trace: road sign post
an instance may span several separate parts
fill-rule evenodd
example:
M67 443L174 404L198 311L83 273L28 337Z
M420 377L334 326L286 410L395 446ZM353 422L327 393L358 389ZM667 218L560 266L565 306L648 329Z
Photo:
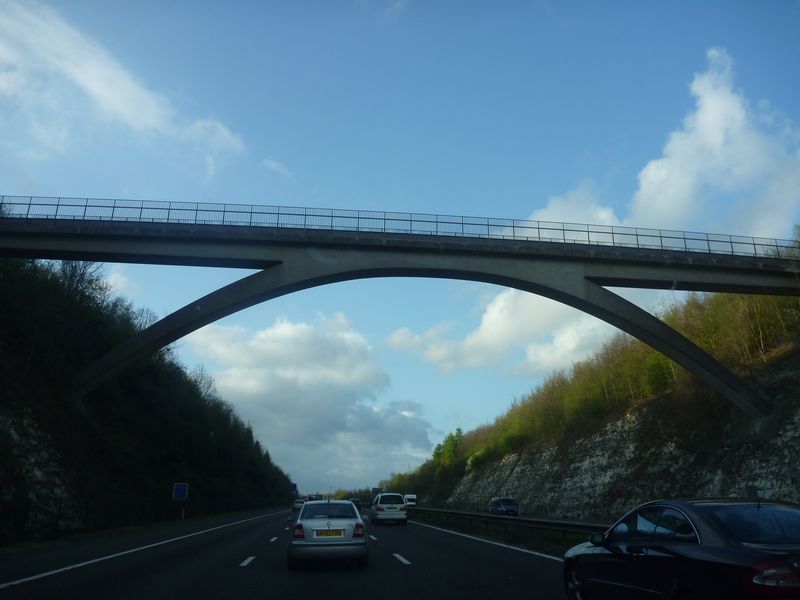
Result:
M185 504L188 500L189 488L189 483L179 483L177 482L173 484L172 500L177 502L181 502L181 520L185 519Z

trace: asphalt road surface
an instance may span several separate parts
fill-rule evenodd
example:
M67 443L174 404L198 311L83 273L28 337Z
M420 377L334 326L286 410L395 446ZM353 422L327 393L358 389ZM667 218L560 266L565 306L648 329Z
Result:
M356 598L418 600L433 599L562 600L561 560L491 542L479 540L412 521L405 527L394 525L374 526L365 518L370 548L370 564L365 570L346 563L330 563L288 572L285 559L290 510L274 510L162 524L43 544L30 544L0 549L0 598L18 599L78 598L85 599L134 599L138 600L218 598L230 599L269 598L292 599L319 598L352 600Z

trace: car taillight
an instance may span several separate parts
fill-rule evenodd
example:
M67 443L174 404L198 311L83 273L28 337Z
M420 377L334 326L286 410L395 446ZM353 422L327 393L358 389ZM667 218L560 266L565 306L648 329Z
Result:
M377 506L375 510L378 512L383 512L384 510L385 509L381 506Z
M305 540L304 533L302 524L296 524L293 529L292 540Z
M789 589L793 589L793 595L790 597L800 597L800 574L795 570L786 562L782 560L772 560L759 563L753 567L748 574L745 582L748 588L761 591L763 593L769 589L773 590L783 598Z
M400 510L400 512L406 512L406 507L402 507L398 510Z
M363 538L364 536L364 529L362 524L360 523L356 523L353 532L353 538Z

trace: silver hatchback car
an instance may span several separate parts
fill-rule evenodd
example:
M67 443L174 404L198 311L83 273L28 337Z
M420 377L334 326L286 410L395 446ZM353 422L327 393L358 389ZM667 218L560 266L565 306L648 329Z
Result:
M354 504L347 500L324 500L306 502L299 514L292 528L287 551L287 567L292 570L302 561L330 560L334 559L355 560L360 567L367 567L369 554L364 524Z

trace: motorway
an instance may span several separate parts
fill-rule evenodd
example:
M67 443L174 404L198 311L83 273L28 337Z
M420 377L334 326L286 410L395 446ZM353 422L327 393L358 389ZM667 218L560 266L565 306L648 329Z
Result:
M271 510L174 522L83 537L73 540L0 548L0 598L19 599L75 598L94 599L257 598L301 599L306 598L344 599L363 598L418 600L425 598L563 600L560 559L468 537L412 521L406 527L383 525L376 527L365 520L370 547L370 564L365 570L346 563L332 563L288 572L285 560L290 510Z

